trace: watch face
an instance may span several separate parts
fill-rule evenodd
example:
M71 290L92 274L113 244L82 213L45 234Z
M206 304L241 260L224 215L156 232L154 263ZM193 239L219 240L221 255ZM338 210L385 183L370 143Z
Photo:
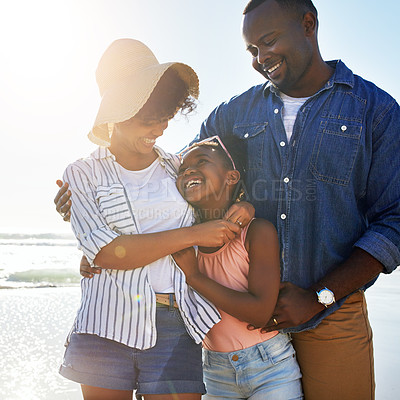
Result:
M326 289L324 289L320 291L318 295L319 301L321 303L325 305L329 305L333 303L334 302L334 298L333 294L330 290Z

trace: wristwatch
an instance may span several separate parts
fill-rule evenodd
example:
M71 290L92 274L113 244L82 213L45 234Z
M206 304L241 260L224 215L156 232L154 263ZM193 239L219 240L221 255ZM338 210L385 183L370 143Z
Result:
M318 291L316 293L318 297L318 302L322 304L326 307L328 307L329 306L335 302L335 298L334 293L330 290L327 288L325 287Z

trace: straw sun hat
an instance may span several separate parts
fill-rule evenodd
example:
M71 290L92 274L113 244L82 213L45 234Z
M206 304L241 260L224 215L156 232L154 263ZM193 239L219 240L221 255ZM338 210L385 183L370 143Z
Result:
M199 93L199 83L197 75L192 68L185 64L176 62L171 62L160 64L150 49L141 42L133 39L120 39L113 42L106 50L99 62L96 72L96 79L102 98L94 125L88 136L91 141L102 146L108 146L110 142L109 124L125 121L136 115L149 98L152 92L163 75L169 68L174 69L189 88L189 94L196 99Z

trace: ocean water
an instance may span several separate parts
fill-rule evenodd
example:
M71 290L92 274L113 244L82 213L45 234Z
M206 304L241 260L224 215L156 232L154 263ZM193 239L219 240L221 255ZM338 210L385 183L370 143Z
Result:
M26 232L22 233L0 233L0 289L9 288L30 288L68 286L75 286L79 285L80 278L79 271L79 265L81 254L77 247L77 243L75 238L72 234L60 233L33 233Z

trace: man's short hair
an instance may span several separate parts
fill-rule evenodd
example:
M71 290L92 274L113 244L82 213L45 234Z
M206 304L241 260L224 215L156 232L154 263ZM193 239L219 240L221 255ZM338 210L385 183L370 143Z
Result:
M302 18L306 12L312 12L317 18L317 10L311 0L275 0L279 5L281 7L294 12L300 17ZM251 11L266 1L267 0L250 0L246 6L243 12L244 15Z

